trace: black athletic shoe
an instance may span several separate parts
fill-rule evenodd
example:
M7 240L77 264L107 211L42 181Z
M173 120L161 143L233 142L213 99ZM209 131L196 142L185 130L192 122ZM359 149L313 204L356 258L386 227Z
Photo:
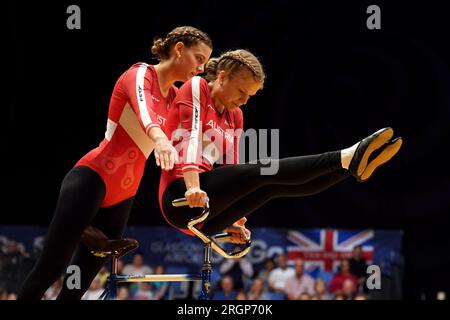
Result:
M378 131L362 140L359 144L354 154L349 166L349 170L351 174L355 176L357 180L361 182L361 177L366 169L370 155L389 141L392 137L394 132L392 128L388 127Z
M370 160L359 180L361 182L363 182L370 178L375 171L380 167L391 159L400 149L402 145L403 141L401 137L388 141L380 150L382 150L374 158Z

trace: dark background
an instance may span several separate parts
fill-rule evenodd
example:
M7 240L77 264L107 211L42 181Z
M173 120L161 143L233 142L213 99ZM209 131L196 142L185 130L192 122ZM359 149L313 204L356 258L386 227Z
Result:
M51 219L62 179L75 162L103 139L110 95L115 82L122 72L137 61L156 62L150 58L150 46L154 37L164 35L178 25L193 25L209 33L214 41L213 57L228 49L247 48L260 57L267 74L265 88L244 107L245 128L280 128L280 157L317 153L347 147L380 128L391 125L405 140L401 152L369 181L361 185L351 178L315 197L274 200L249 217L249 226L304 228L315 227L404 229L405 280L404 297L418 300L423 292L428 295L440 290L450 292L448 273L450 269L448 225L450 186L447 151L448 147L450 110L450 30L447 11L440 3L316 1L309 3L294 1L186 1L178 3L171 1L120 2L62 1L58 3L18 3L9 0L3 3L2 40L3 66L2 97L2 195L1 224L47 225ZM157 204L157 188L159 173L151 156L130 220L133 225L165 225ZM366 8L372 4L380 5L382 30L366 29ZM68 30L66 8L73 3L81 7L81 30Z

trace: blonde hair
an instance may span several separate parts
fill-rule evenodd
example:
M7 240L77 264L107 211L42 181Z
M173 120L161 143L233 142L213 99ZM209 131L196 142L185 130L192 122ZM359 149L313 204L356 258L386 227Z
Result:
M151 50L152 54L159 60L165 60L170 58L170 49L178 42L182 42L186 47L190 47L197 44L201 42L205 44L212 49L212 41L208 34L194 27L188 26L182 26L174 29L167 34L165 38L155 38Z
M265 74L262 65L256 56L250 52L246 50L242 49L232 51L228 51L223 54L217 58L211 58L208 62L205 68L207 73L205 77L208 81L212 81L216 79L220 71L223 70L227 72L229 76L233 76L239 72L243 70L247 70L251 72L255 81L259 83L263 86L265 78Z

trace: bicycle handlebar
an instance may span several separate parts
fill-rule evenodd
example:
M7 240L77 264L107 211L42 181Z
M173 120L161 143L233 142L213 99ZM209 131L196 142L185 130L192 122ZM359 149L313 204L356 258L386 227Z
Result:
M226 242L231 242L230 239L231 238L230 234L226 233L219 234L212 237L206 235L198 229L196 227L208 217L210 210L209 199L207 199L201 215L190 220L188 224L188 229L201 239L206 244L210 243L212 249L213 249L222 256L226 258L239 258L245 256L249 252L251 244L251 240L247 240L245 244L243 249L236 252L228 252L215 241ZM187 206L188 204L186 198L180 198L172 201L172 205L175 207Z

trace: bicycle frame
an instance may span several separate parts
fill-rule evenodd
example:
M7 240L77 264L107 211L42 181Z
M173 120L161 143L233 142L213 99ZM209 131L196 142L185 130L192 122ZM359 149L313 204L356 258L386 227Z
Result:
M239 258L247 254L250 249L251 241L247 241L246 246L240 251L228 253L217 242L219 241L224 242L229 241L230 237L228 234L220 234L210 238L195 227L208 217L210 211L209 202L207 201L201 215L191 220L188 224L188 229L191 231L204 242L204 258L200 274L173 274L151 275L121 275L117 274L117 266L118 258L114 254L112 257L112 265L107 287L100 297L101 300L116 298L117 287L117 283L145 282L174 282L201 281L201 291L199 296L199 300L210 300L211 276L212 271L211 254L211 249L215 250L219 254L226 258ZM172 202L173 206L184 206L188 204L185 198L177 199Z

